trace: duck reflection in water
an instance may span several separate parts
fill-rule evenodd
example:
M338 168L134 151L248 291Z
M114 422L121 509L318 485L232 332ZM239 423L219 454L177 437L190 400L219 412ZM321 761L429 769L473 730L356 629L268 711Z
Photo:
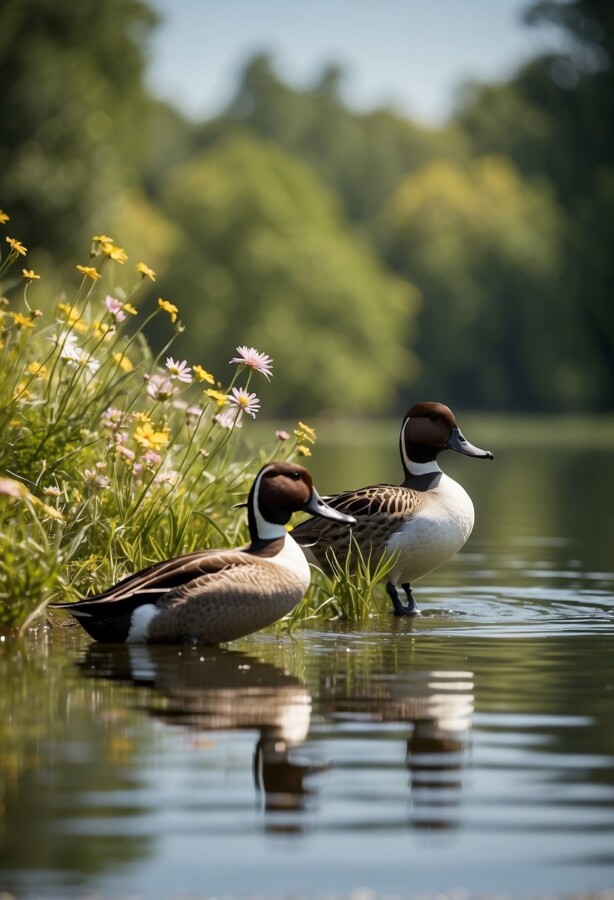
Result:
M253 761L253 771L256 790L266 812L284 814L267 817L267 829L277 831L301 831L303 826L300 813L307 808L313 792L305 783L307 777L322 767L295 759L295 753L307 738L311 714L311 696L301 681L273 665L241 652L219 648L183 648L156 646L91 644L79 666L87 676L105 678L153 689L145 695L144 709L154 718L193 731L213 732L235 730L252 730L258 732Z
M379 724L409 726L411 730L407 741L406 764L410 777L410 803L409 826L418 829L444 830L458 827L462 788L462 773L474 705L474 686L473 673L460 671L410 671L396 673L370 672L362 677L357 673L344 674L322 687L321 696L329 717L366 724L377 732Z

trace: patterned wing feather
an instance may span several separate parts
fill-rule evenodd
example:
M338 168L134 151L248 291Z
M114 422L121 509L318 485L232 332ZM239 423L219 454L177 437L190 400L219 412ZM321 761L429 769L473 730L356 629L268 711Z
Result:
M340 511L353 515L356 519L356 525L351 529L319 517L313 517L295 527L292 534L299 544L308 549L322 569L330 571L326 552L331 548L340 562L345 561L352 537L356 542L366 558L371 554L375 562L384 550L387 540L401 528L403 524L420 510L424 501L423 494L402 486L390 485L376 485L326 498L326 502Z

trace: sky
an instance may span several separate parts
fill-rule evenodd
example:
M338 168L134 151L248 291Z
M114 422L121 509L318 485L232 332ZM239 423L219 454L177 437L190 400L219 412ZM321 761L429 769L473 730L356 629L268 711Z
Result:
M440 125L451 112L457 88L466 80L496 81L506 79L522 62L538 54L561 46L562 36L553 28L529 27L522 23L522 14L532 0L150 0L162 19L153 37L148 80L154 91L194 118L208 118L221 111L234 92L242 66L255 52L271 52L276 71L289 83L304 87L315 81L324 66L334 61L348 71L343 97L354 109L365 110L386 104L424 124Z

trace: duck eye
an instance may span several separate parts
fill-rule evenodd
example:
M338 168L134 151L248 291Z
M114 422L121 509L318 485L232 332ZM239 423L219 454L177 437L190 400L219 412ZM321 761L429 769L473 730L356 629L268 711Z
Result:
M437 421L439 418L439 414L437 413L432 413L427 417L432 421Z
M296 481L301 479L300 478L300 473L297 471L292 471L289 476L291 478Z

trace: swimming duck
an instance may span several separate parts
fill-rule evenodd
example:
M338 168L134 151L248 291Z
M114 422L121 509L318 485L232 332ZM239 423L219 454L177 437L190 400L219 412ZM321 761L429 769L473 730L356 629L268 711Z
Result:
M261 469L252 485L247 502L250 545L243 548L199 551L156 564L125 578L102 594L75 602L51 603L51 607L64 609L71 613L96 641L137 643L187 641L192 643L213 644L233 640L268 626L286 614L300 602L310 583L310 570L305 557L285 527L292 513L303 510L329 519L346 527L356 522L353 517L329 507L317 494L308 471L302 466L285 462L272 462Z
M344 531L335 524L309 519L294 528L293 535L311 561L330 572L330 564L327 554L330 547L341 564L345 562L351 539L356 541L365 558L371 557L375 563L385 552L397 558L387 577L387 589L396 615L418 615L418 611L411 584L443 564L463 546L471 533L474 522L474 507L466 491L440 469L436 458L446 449L481 459L493 459L493 453L475 447L465 439L451 410L439 402L420 402L411 407L403 421L400 434L400 453L405 475L402 485L379 484L325 498L329 506L357 518L357 525L350 531ZM407 597L407 605L400 600L399 584Z

